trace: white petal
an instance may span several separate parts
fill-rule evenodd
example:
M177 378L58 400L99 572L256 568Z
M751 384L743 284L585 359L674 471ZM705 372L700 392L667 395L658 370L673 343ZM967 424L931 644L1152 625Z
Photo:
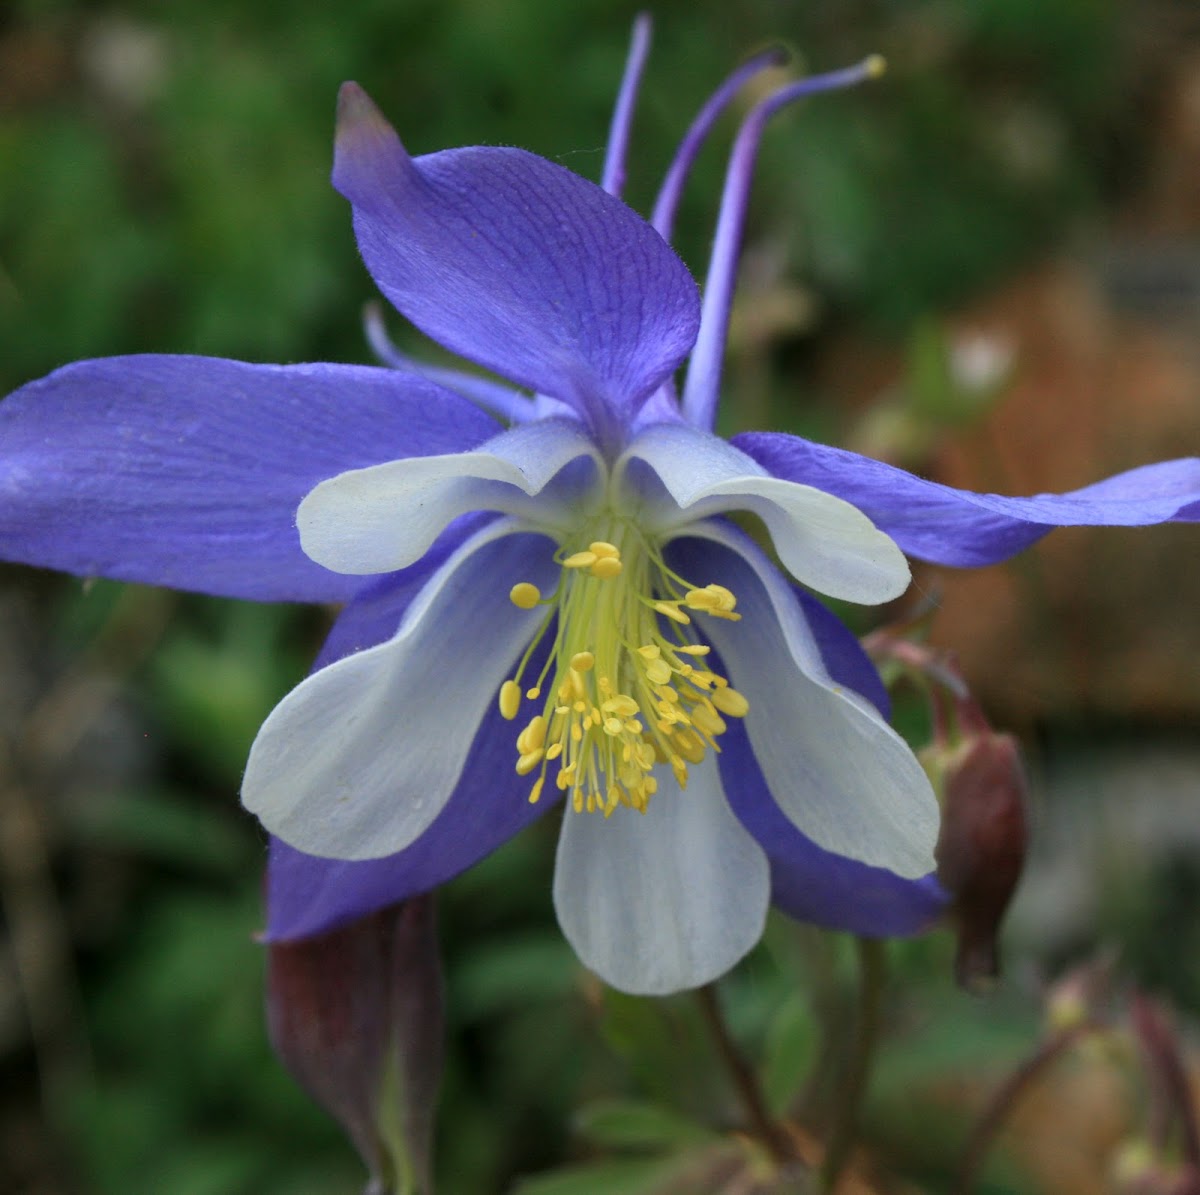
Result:
M477 450L468 453L408 458L343 473L319 484L302 500L296 517L302 548L310 558L333 571L355 575L394 571L417 561L454 518L480 509L522 515L540 527L555 527L578 517L580 498L578 478L567 494L541 493L570 462L582 456L600 461L595 447L577 423L562 419L532 421L502 433ZM588 477L593 485L598 472L592 468Z
M296 849L321 856L355 861L389 855L411 844L432 822L453 792L481 720L545 612L519 610L507 599L508 588L520 579L546 588L554 584L553 544L539 535L513 533L512 523L495 522L471 538L434 574L408 611L393 639L343 659L311 675L277 705L260 730L250 752L242 792L243 802L271 832Z
M709 757L690 770L688 788L682 792L668 771L644 815L622 806L609 818L565 809L555 868L554 897L559 924L581 961L609 985L633 995L663 995L704 985L729 970L755 945L762 933L769 900L769 867L765 855L725 802L715 758Z
M759 577L758 585L723 553L713 553L711 576L735 592L742 621L734 623L704 618L703 631L721 656L732 684L749 700L746 730L769 789L781 809L800 830L822 848L907 877L921 877L935 869L933 851L938 832L938 806L926 774L910 748L867 701L836 684L828 675L815 639L785 580L744 536L717 523L690 528L689 535L726 545Z
M809 486L774 478L752 459L716 436L683 424L656 424L639 434L622 460L641 459L661 481L667 495L649 496L647 519L657 530L671 530L716 513L742 509L758 516L765 524L782 563L797 580L824 594L864 604L879 604L901 595L911 581L907 561L897 545L852 504Z

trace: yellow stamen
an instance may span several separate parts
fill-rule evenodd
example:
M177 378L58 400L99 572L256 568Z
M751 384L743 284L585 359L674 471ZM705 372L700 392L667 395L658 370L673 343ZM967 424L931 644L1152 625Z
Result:
M512 587L509 597L512 603L519 608L527 610L533 609L541 600L541 594L537 587L528 582L520 582Z
M612 579L621 574L623 566L619 558L608 556L604 556L595 560L589 570L592 576L603 579Z
M690 617L679 608L679 602L656 601L652 603L652 608L661 614L683 625L690 625L691 621Z
M722 712L731 716L740 718L745 716L749 708L749 703L743 695L725 684L714 688L710 699L713 705Z
M519 684L512 680L506 680L501 687L499 695L499 708L503 717L508 720L513 720L517 715L521 699L521 690Z
M700 642L690 614L735 620L736 595L721 585L692 586L667 567L658 546L630 522L609 515L593 524L597 537L580 536L587 549L557 555L564 573L548 600L529 582L514 586L509 596L518 608L548 607L541 631L499 696L502 715L515 720L522 702L521 676L548 629L553 628L550 658L524 696L541 703L516 737L518 775L536 774L528 801L539 801L548 776L574 809L610 816L620 807L644 813L660 788L659 768L670 767L676 789L685 788L690 767L700 763L726 729L725 716L743 716L749 705L723 678L697 664L712 650Z

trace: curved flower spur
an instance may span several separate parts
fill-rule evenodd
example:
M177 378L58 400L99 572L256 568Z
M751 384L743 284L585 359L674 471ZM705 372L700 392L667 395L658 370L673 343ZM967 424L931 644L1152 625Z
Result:
M631 116L650 31L641 19L620 92L601 187L522 150L472 147L412 158L360 88L347 83L340 99L334 184L351 202L361 255L386 298L431 339L512 384L416 364L370 330L388 369L329 365L277 367L192 357L150 356L79 362L21 389L0 406L0 549L10 560L244 598L346 603L312 673L269 717L251 750L242 797L272 833L268 937L281 942L326 931L450 879L563 798L554 898L561 926L581 959L614 987L657 994L701 985L734 965L758 940L771 901L793 916L871 936L915 932L935 918L946 898L932 877L937 806L920 764L887 722L886 694L857 641L807 590L867 604L896 598L909 583L905 554L950 565L1002 561L1058 525L1195 520L1200 510L1200 461L1149 465L1070 494L1011 499L950 489L856 455L783 435L753 434L725 443L712 433L731 298L754 158L767 119L792 101L876 74L876 62L786 85L751 109L733 147L703 300L669 242L676 204L698 149L742 85L777 59L764 53L735 71L698 114L673 160L649 224L619 201ZM764 524L787 577L722 515L747 510ZM687 358L686 382L677 397L673 375Z

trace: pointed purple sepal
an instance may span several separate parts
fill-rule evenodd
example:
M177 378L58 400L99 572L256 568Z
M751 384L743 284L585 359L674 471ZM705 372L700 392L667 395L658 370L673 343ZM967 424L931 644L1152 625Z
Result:
M902 469L847 451L776 433L751 433L734 437L733 444L781 479L804 483L842 498L859 508L908 555L934 563L965 567L988 565L1010 558L1057 527L1086 525L1135 526L1200 519L1200 458L1186 458L1142 466L1069 493L1014 497L960 490L915 476Z
M602 189L559 166L519 149L480 147L449 150L413 159L376 107L356 84L346 83L340 96L334 184L352 203L360 251L376 283L402 314L444 347L534 391L567 401L586 418L600 440L614 438L692 347L698 325L700 299L684 264L646 222Z

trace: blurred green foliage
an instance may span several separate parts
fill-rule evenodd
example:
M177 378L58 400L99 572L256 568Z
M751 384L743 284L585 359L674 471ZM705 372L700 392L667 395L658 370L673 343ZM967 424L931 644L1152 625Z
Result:
M602 0L369 0L332 7L323 0L179 0L95 4L76 0L12 0L0 15L0 384L5 391L76 357L147 351L204 353L255 360L366 360L359 313L373 289L356 256L346 205L328 186L334 96L343 78L362 82L416 153L469 143L517 143L595 178L635 5ZM77 762L105 779L63 782L66 754L36 768L58 905L73 959L57 980L80 996L62 1082L44 1087L45 1122L25 1147L0 1154L3 1190L121 1195L331 1195L356 1189L360 1169L334 1127L292 1086L268 1053L261 1023L260 834L234 807L245 750L267 710L303 673L327 621L323 612L257 608L30 577L6 573L36 631L31 656L7 669L33 692L12 733L25 735L36 699L80 696L100 674L129 682L103 699L120 717ZM922 0L787 4L774 0L663 0L635 132L628 199L645 211L676 140L699 103L741 56L775 38L795 48L803 67L830 68L881 50L893 64L885 83L815 102L776 121L763 148L749 238L783 256L779 271L821 296L822 332L852 322L911 343L915 371L942 376L920 318L977 291L1084 217L1113 189L1137 80L1122 52L1127 14L1114 0ZM643 1002L592 987L560 938L549 907L552 827L540 826L449 887L442 902L451 1027L438 1162L444 1192L476 1195L573 1159L575 1172L523 1182L524 1195L638 1190L714 1147L690 1118L720 1109L718 1124L738 1115L689 1001ZM982 1013L948 988L949 944L936 939L897 948L893 1035L868 1112L869 1133L936 1190L956 1141L931 1141L911 1091L950 1059L999 1070L1029 1042L1030 1012L1002 1004ZM832 1076L854 974L846 952L780 920L725 993L734 1030L764 1067L770 1106L819 1108ZM680 215L679 247L701 276L724 162L716 145L703 153ZM49 1075L44 1045L10 1033L3 1065L15 1124ZM591 1165L598 1146L642 1155Z

